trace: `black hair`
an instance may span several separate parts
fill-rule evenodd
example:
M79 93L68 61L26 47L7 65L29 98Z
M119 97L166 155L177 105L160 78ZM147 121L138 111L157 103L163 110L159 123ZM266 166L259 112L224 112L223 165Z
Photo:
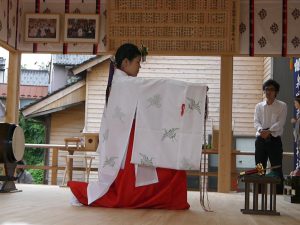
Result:
M294 101L297 101L300 105L300 96L296 96L294 99Z
M21 165L22 166L26 165L26 164L25 160L21 160L17 162L17 165ZM17 168L19 169L19 173L22 174L23 173L25 169L23 168Z
M138 56L141 56L141 52L137 46L133 44L129 43L128 43L121 45L117 50L115 56L115 64L116 68L120 69L122 64L123 60L127 58L130 62L131 61Z
M108 81L106 91L106 104L107 104L109 96L113 78L114 70L115 67L119 69L120 69L122 64L123 60L127 58L130 62L131 61L135 58L142 55L141 52L136 45L129 43L125 43L118 48L115 55L115 62L111 61L110 65Z
M111 59L110 62L109 69L109 73L107 85L106 91L105 102L106 106L107 105L108 99L109 96L112 83L112 80L114 72L114 63Z
M270 79L264 82L262 87L263 91L267 88L266 87L272 86L274 87L276 92L279 92L280 88L280 87L279 83L272 79Z

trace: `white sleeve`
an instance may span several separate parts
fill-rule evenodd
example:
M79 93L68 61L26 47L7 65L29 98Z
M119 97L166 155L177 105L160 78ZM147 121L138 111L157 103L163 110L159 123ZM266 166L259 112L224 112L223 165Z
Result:
M258 103L255 108L254 119L254 127L255 127L257 132L261 129L263 129L262 126L260 119L261 118L259 118L262 113L261 114L261 110Z

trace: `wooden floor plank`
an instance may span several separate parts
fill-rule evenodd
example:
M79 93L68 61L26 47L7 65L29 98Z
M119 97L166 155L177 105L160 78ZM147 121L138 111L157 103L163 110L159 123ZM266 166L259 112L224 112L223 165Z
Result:
M80 224L97 225L195 225L275 225L287 224L292 225L296 225L300 224L300 204L293 204L284 200L283 196L277 196L277 211L280 211L281 216L247 215L243 214L239 211L244 207L244 193L208 193L210 202L213 212L205 212L201 207L199 201L199 192L188 192L188 200L191 205L190 210L165 210L143 209L119 209L83 207L77 207L69 205L70 193L69 188L61 188L57 186L31 185L18 184L17 188L24 191L17 193L12 193L0 194L0 225L51 225L55 224L72 225Z

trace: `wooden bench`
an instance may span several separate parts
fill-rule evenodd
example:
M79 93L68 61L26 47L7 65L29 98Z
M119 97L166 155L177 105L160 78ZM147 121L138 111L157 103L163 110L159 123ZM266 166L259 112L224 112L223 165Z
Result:
M272 215L280 215L280 213L276 211L276 185L281 182L280 178L255 175L247 175L242 178L242 180L245 184L245 208L240 210L243 214L251 214ZM253 190L252 207L251 209L250 205L250 196L251 186ZM260 197L260 202L259 200Z

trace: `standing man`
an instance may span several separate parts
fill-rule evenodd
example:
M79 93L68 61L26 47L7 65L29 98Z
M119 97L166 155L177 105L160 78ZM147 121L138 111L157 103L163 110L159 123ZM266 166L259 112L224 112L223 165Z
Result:
M282 166L279 168L273 169L273 172L280 177L282 181L280 185L277 186L277 193L283 193L283 179L282 165L283 151L281 137L283 133L283 128L286 120L287 112L287 105L283 102L276 99L278 92L279 94L280 85L274 80L270 79L265 82L262 87L266 98L266 100L261 102L256 105L255 109L254 122L254 126L256 129L255 156L255 164L262 163L263 167L266 168L268 158L272 166Z

